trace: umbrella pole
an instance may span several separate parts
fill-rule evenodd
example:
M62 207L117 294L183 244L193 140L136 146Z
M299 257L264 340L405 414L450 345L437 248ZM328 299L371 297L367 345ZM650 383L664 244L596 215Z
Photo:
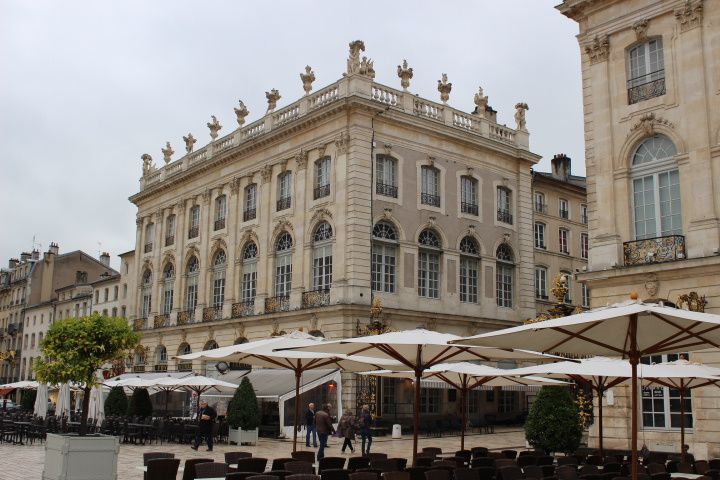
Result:
M631 372L632 376L631 385L631 475L631 480L638 480L638 451L637 447L638 427L638 399L637 368L640 358L637 346L637 315L635 314L630 317L630 340L631 344L629 357L629 361L631 365Z
M598 419L599 423L598 428L599 426L599 446L600 456L604 458L603 437L603 404L602 406L604 388L600 387L597 392L598 394Z
M421 377L421 370L418 368L416 368L415 373L415 391L414 414L414 423L413 442L412 465L416 467L416 461L418 446L419 424L419 413L420 399Z
M295 402L294 425L293 450L295 453L297 449L298 425L300 413L300 389L301 371L296 369L295 374Z
M684 383L681 378L680 390L680 416L681 438L681 462L685 463L686 454L685 451L685 432L684 409L684 402L685 392Z
M466 397L467 388L465 385L461 390L461 423L462 421L461 428L461 450L464 450L465 440L466 418Z

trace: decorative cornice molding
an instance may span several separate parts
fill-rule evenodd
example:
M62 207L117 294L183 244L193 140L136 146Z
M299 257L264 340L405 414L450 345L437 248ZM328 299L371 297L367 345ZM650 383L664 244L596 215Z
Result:
M703 9L702 0L693 1L691 0L687 0L683 7L675 10L675 16L680 25L681 32L685 32L701 25L703 17Z
M642 115L636 123L631 126L628 136L629 136L637 130L642 129L648 137L655 134L656 127L660 125L665 126L671 129L674 129L674 125L667 120L656 116L655 113L650 112Z
M335 142L337 154L345 154L348 152L350 141L350 136L348 132L343 132Z
M589 58L591 65L606 61L609 55L609 39L607 35L600 36L596 35L590 44L586 45L584 49Z
M641 42L647 40L647 32L649 25L649 19L644 18L633 23L632 28L635 33L637 41Z
M302 150L300 150L295 156L295 162L298 170L303 170L306 168L307 164L308 155L306 151Z
M269 182L271 178L272 174L272 165L269 164L262 167L261 171L261 175L262 183L265 184Z
M314 224L316 220L320 219L318 218L332 219L333 217L332 213L327 209L325 208L320 208L313 213L310 224Z

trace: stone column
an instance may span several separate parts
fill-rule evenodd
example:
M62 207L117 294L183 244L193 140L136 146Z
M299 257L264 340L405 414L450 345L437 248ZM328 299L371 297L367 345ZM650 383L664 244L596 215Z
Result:
M274 245L272 245L272 234L274 226L272 220L272 214L275 210L275 204L271 195L274 175L272 165L266 165L261 172L261 180L258 193L259 197L257 203L259 224L258 233L259 250L257 270L257 286L255 306L255 313L264 313L264 299L273 294L273 264L272 260L274 252Z
M292 293L295 298L291 298L291 309L301 305L302 292L311 289L308 278L306 263L308 257L305 242L307 229L312 227L308 223L307 212L311 207L313 196L313 185L312 180L308 181L306 177L307 168L307 154L301 151L295 158L296 165L293 198L295 204L293 211L296 219L294 236L295 244L295 251L293 257L293 268ZM312 263L311 255L309 255Z
M200 233L199 256L200 268L198 282L198 303L195 314L196 321L201 320L203 310L208 303L208 281L212 267L211 264L212 259L209 258L210 240L212 233L212 211L210 199L212 195L212 190L208 189L198 197L201 211L201 218L199 231Z
M176 216L175 225L175 273L173 311L174 318L176 322L178 312L184 310L184 294L182 281L185 271L185 246L187 235L187 227L186 223L187 215L187 202L183 199L178 202L174 207L174 212Z
M141 256L141 252L143 251L142 238L143 218L138 214L136 221L136 245L133 261L136 267L131 270L134 272L135 278L133 282L130 282L130 285L136 284L140 274L140 266L142 265ZM139 301L139 290L136 288L128 288L128 296L134 296L134 302L127 301L130 305L135 304L135 309L131 308L127 309L126 313L129 323L132 325L133 320L137 317Z
M518 257L516 261L517 277L517 289L516 296L519 316L519 320L526 318L531 318L535 315L534 274L534 235L532 199L532 181L529 164L521 164L521 170L518 175L517 204L517 239Z
M227 204L226 225L228 236L227 266L226 273L225 301L223 317L228 319L231 315L232 304L236 301L238 291L236 285L237 261L241 256L240 250L243 246L237 245L238 239L238 227L242 221L241 182L241 178L236 178L231 181Z
M152 327L154 324L154 315L158 314L162 311L161 307L162 297L161 293L162 289L163 267L161 263L161 251L163 246L162 241L162 233L163 219L166 211L163 209L155 212L152 217L154 225L154 231L152 261L154 276L151 310L148 317L148 323L147 327Z

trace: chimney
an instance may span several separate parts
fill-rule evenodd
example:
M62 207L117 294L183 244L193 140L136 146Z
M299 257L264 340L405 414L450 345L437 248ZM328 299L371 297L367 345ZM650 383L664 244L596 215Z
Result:
M55 255L58 255L59 251L59 247L57 243L51 242L50 246L48 250L48 253Z
M110 265L110 254L107 252L103 252L100 256L99 258L100 262L109 267Z
M19 263L19 260L16 258L12 258L10 259L9 260L8 267L9 269L13 269L16 268Z
M39 256L40 252L36 249L34 249L31 254L33 260L39 260Z
M555 155L551 161L552 169L552 176L557 179L564 181L568 181L567 180L571 173L571 158L566 156L563 152Z
M26 252L22 252L20 256L21 262L26 262L31 258L31 254Z

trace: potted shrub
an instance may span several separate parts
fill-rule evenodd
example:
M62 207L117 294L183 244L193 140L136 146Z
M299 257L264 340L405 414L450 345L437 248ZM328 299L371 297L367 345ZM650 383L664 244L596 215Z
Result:
M547 455L554 452L573 453L579 447L582 434L582 426L578 406L567 387L549 387L545 386L541 389L532 406L525 424L525 432L528 443L536 448L544 450Z
M96 372L105 364L124 356L125 352L138 344L139 336L131 330L124 319L106 317L96 313L91 316L54 322L50 327L42 345L42 358L37 360L35 369L38 380L50 384L59 384L74 382L82 387L84 394L79 434L66 435L52 434L47 435L43 480L76 479L113 480L117 478L117 457L120 443L116 437L96 434L87 435L88 410L91 390L98 382Z
M127 413L128 416L148 417L152 416L153 409L152 404L148 390L144 388L136 388L133 392L128 404Z
M239 445L244 444L257 444L260 419L260 413L255 392L249 379L245 377L241 382L228 405L227 414L227 419L229 426L229 441Z
M113 387L105 400L104 409L106 416L114 416L125 415L128 410L128 400L123 387Z

